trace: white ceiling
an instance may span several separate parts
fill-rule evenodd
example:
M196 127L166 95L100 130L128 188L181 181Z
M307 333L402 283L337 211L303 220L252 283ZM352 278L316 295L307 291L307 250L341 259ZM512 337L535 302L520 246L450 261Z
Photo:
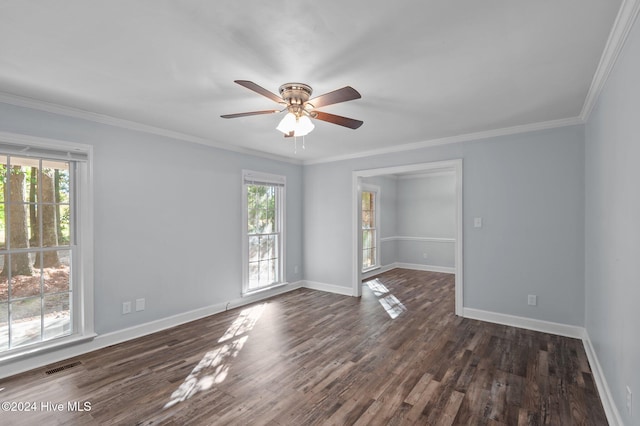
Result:
M208 140L214 145L225 144L305 161L332 158L447 137L579 117L621 1L617 0L518 0L338 1L280 0L272 1L136 0L88 1L0 0L0 92L127 120ZM279 85L291 81L311 84L315 96L350 84L362 94L362 99L324 107L323 111L363 120L365 124L356 131L316 120L316 128L305 140L306 149L294 152L293 142L274 129L281 115L266 115L226 120L220 114L278 108L273 102L232 82L237 79L250 80L277 94Z

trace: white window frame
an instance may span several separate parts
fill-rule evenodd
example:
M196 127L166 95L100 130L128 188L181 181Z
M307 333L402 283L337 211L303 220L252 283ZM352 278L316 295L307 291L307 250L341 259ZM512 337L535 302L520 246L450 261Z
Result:
M286 251L286 219L286 176L248 170L242 170L242 297L289 284L288 283L285 275L286 267L285 255ZM278 256L279 261L278 266L278 275L280 279L276 282L254 289L250 289L249 272L249 248L248 217L248 205L247 184L256 184L275 185L278 194L276 208L276 223L280 240Z
M361 255L360 268L362 273L370 272L370 271L381 268L380 261L380 243L381 245L380 236L380 195L381 191L380 186L362 183L361 186L361 190L359 199L360 201L360 214L359 218L360 228L360 241L362 241L363 228L362 225L362 192L370 192L375 194L374 205L375 252L375 263L371 266L363 269L364 251L364 247L361 247Z
M19 157L34 157L70 161L70 174L74 176L75 189L70 196L75 215L75 245L72 249L72 281L73 285L72 300L70 308L72 312L72 334L6 351L0 352L0 365L39 354L43 352L58 349L71 344L85 342L97 336L94 330L94 306L93 213L93 147L88 145L10 133L0 131L0 155L9 155Z

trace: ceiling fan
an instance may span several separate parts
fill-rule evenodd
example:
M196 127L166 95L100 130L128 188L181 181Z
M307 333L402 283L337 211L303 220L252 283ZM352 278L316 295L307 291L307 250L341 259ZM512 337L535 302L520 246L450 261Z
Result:
M275 94L251 81L243 80L235 80L234 82L274 101L285 107L279 110L267 110L221 115L222 118L235 118L256 115L279 113L284 111L288 111L277 127L287 137L305 136L315 127L310 119L316 119L353 129L357 129L362 125L363 121L319 111L317 108L361 98L361 94L351 87L347 86L311 99L312 89L309 85L301 83L287 83L280 86L279 90L280 96Z

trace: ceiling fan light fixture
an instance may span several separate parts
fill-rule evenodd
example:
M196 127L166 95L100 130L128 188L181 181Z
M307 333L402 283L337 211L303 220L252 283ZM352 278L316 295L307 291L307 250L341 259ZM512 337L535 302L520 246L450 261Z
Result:
M296 124L296 117L294 113L288 112L280 122L276 128L278 130L286 135L290 134L290 132L295 130Z
M294 133L295 138L299 136L304 136L311 132L315 127L309 117L305 115L298 118L295 128Z
M292 135L295 137L299 137L304 136L310 133L315 127L309 117L305 115L299 117L295 114L289 111L280 122L276 128L276 129L280 131L286 135Z

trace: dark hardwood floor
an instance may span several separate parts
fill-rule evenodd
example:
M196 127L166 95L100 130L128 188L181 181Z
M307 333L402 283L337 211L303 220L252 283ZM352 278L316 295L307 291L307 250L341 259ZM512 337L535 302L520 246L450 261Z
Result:
M246 306L0 381L0 401L37 403L37 412L0 412L0 424L41 425L55 424L282 425L399 425L404 424L447 425L607 425L606 419L582 344L579 340L455 317L453 275L395 269L365 283L361 299L301 289L250 306ZM68 402L90 403L90 410L70 412ZM49 375L44 371L77 362L77 366ZM63 403L63 411L52 411L49 403Z

